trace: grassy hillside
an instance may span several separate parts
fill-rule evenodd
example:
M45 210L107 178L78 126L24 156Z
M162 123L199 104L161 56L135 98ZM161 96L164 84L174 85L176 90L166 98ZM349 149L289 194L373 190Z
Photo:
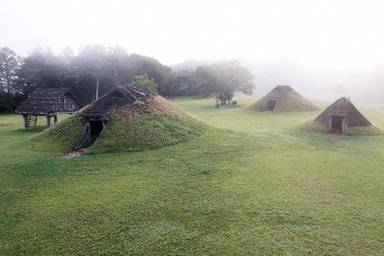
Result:
M353 136L335 137L300 130L299 125L316 117L321 112L288 113L262 113L243 110L252 101L238 98L238 107L216 108L212 99L174 98L173 102L211 126L205 133L183 143L155 150L125 153L86 155L69 159L58 159L55 153L39 151L25 145L25 141L37 135L42 129L23 130L21 116L0 114L0 255L250 255L384 255L383 202L384 136ZM356 107L377 127L384 128L384 105L355 103Z
M62 121L48 129L45 130L32 139L27 142L32 147L37 150L49 152L58 152L56 153L65 152L69 152L75 150L77 144L80 142L81 134L86 121L78 119L75 115L72 115L67 117Z

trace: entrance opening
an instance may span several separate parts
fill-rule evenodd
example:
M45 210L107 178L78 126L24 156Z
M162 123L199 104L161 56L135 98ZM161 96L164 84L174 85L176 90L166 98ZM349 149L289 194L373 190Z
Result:
M277 101L275 100L269 100L268 102L267 111L273 111L273 110L275 107Z
M83 137L82 136L82 141L80 145L76 146L76 149L86 148L91 146L99 136L102 131L104 128L104 122L102 121L88 121L85 126L82 133Z
M99 136L102 131L104 127L104 126L102 121L89 121L90 127L90 144L92 145Z
M343 116L332 116L331 119L331 129L330 133L335 134L342 134L342 126Z

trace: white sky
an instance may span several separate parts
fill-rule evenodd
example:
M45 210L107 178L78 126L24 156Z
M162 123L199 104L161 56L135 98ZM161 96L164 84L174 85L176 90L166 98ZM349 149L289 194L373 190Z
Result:
M86 45L100 44L106 46L122 45L131 53L135 52L158 59L161 63L169 65L179 62L191 57L206 59L252 58L264 60L287 58L303 63L319 66L342 68L371 68L376 65L384 63L384 0L320 0L316 1L306 0L223 0L219 1L211 0L82 0L1 0L0 19L0 47L8 46L19 54L25 56L38 45L51 47L55 53L60 53L67 44L75 51Z

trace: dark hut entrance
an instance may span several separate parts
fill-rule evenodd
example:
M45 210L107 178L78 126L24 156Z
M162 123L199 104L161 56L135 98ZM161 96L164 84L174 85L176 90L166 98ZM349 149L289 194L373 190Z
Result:
M90 127L90 140L91 146L99 136L102 131L104 127L104 123L101 121L89 121Z
M273 111L275 107L277 100L269 100L268 102L267 111Z
M89 108L85 110L84 115L84 119L86 120L86 124L83 130L82 135L83 136L80 145L76 147L77 149L90 147L97 140L101 134L107 122L109 121L112 111L122 106L130 105L137 101L142 100L146 97L151 97L153 98L157 96L153 92L146 88L141 86L128 86L124 88L116 88L110 92L104 95L92 104Z
M91 146L96 140L100 135L101 132L103 131L105 124L103 121L88 121L85 126L82 135L83 135L83 139L82 142L78 148L86 148Z
M343 116L331 116L331 129L330 133L335 134L342 134L342 126Z

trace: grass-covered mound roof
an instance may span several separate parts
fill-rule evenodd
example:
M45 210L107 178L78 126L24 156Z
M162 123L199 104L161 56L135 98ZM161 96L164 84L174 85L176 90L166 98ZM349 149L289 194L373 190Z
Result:
M257 101L247 107L246 109L251 111L256 110L264 111L287 112L299 112L318 111L322 109L298 93L289 86L285 85L280 85L275 87L272 91Z
M107 121L105 127L98 138L94 143L87 151L87 153L94 153L131 152L159 148L183 142L201 134L205 129L205 125L180 109L178 106L160 96L155 95L150 97L143 97L139 100L135 101L131 104L127 104L111 110ZM89 119L86 118L88 110L92 109L92 105L88 105L67 119L46 130L30 141L34 148L46 151L65 153L78 149L83 141L84 128Z
M112 114L111 118L106 127L100 136L89 150L88 153L99 153L128 152L139 151L149 149L156 149L175 144L185 141L199 135L204 131L206 126L201 122L192 117L183 111L176 105L160 96L153 98L149 98L141 103L123 106L119 108Z
M384 135L384 131L372 125L370 121L360 112L356 108L352 102L348 98L342 97L328 107L317 117L313 120L303 124L300 127L301 130L310 131L314 131L331 134L358 135Z

